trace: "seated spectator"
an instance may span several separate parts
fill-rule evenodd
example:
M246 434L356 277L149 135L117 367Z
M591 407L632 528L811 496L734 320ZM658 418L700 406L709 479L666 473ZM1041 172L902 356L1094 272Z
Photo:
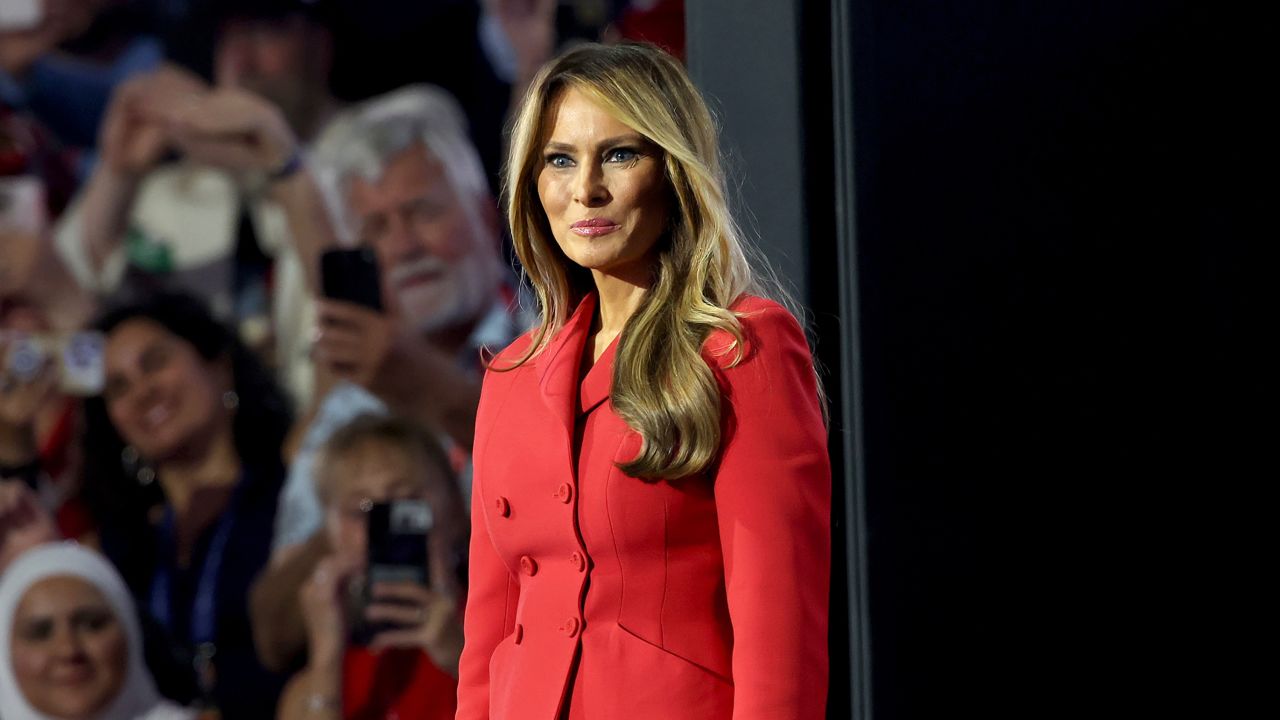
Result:
M80 283L100 295L127 302L162 289L199 295L219 317L231 321L244 340L279 366L282 380L295 399L304 400L310 389L304 271L291 252L290 233L326 232L329 224L312 220L309 207L297 213L291 207L298 154L276 157L259 173L229 172L224 158L206 153L191 137L177 137L180 117L233 113L246 98L261 98L277 111L285 132L310 144L312 154L323 156L328 132L321 132L337 112L337 103L328 92L327 79L332 45L324 3L301 0L223 0L208 5L216 16L215 86L211 88L195 76L171 66L129 80L116 89L101 127L98 166L56 229L57 244Z
M268 571L256 582L252 596L255 636L263 656L282 666L306 649L307 668L291 681L281 703L280 719L377 717L452 718L455 710L456 670L463 640L458 610L462 602L461 580L467 540L467 516L446 453L432 437L405 420L365 414L338 431L324 446L317 480L325 511L325 526L302 552ZM362 618L352 618L349 611L364 592L368 530L367 510L373 502L418 498L427 501L435 521L428 535L430 588L407 582L376 584ZM374 635L367 648L349 643L353 623L361 620L402 625Z
M96 553L77 545L57 543L30 549L0 580L0 712L5 720L193 720L196 714L161 698L144 662L142 636L131 595L116 570Z
M290 421L283 396L259 361L197 301L181 296L159 296L146 303L111 311L95 326L105 334L105 389L101 398L86 401L86 494L98 516L103 549L122 573L140 604L152 643L151 668L166 695L185 702L196 697L228 718L270 718L284 679L262 669L254 652L246 605L248 586L265 564L283 472L280 447Z

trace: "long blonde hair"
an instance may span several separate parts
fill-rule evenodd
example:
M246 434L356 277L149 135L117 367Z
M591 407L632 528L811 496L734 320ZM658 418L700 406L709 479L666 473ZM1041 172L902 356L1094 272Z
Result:
M721 440L720 391L714 375L700 353L710 333L720 329L734 338L732 365L741 359L743 340L741 324L729 307L746 292L759 293L740 231L729 210L718 152L717 127L706 104L678 61L653 46L639 44L591 45L577 47L544 66L532 83L513 126L504 181L504 194L514 247L538 299L542 321L527 352L504 370L519 366L543 350L568 319L579 300L594 287L589 272L568 260L554 239L537 192L536 181L548 132L549 109L569 86L662 149L672 211L667 236L658 242L653 285L622 331L615 360L611 399L616 413L644 439L639 456L619 466L626 474L645 479L686 477L705 470L716 458Z

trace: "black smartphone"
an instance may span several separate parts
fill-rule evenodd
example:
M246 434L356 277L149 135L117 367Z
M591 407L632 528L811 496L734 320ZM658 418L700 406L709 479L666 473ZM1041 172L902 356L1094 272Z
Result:
M399 627L393 624L368 622L364 620L364 608L372 600L372 585L381 582L412 582L424 586L429 586L428 536L433 525L433 517L427 501L405 499L373 504L368 511L367 578L352 626L354 644L366 645L380 632Z
M354 248L350 249L329 249L321 255L321 281L323 294L327 297L361 305L379 312L384 310L378 262L374 253L370 248Z

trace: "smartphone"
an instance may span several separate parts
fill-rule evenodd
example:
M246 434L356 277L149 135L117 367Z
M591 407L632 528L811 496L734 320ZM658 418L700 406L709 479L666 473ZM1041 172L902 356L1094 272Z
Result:
M105 339L102 333L93 330L62 335L5 333L3 337L7 348L4 359L6 374L20 382L32 382L49 363L53 363L58 376L59 389L66 394L85 397L101 394L105 383L105 370L103 356Z
M0 31L16 31L29 30L38 26L42 20L43 0L0 0Z
M412 582L424 586L429 586L428 536L435 522L429 505L423 500L404 499L372 504L368 512L367 576L360 603L352 620L352 642L358 645L367 645L379 632L400 627L390 623L373 623L364 620L364 609L372 599L372 586L380 582Z
M361 305L379 312L384 310L378 263L374 252L368 248L334 249L323 252L321 259L321 281L323 294L327 297Z

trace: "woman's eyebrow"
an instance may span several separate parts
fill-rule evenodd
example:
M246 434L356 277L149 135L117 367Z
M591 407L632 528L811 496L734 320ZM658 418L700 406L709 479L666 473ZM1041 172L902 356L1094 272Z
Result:
M637 133L630 133L623 135L615 136L602 140L596 144L596 148L604 148L627 143L635 144L638 143L648 143L643 137ZM565 152L570 152L578 149L570 144L554 140L548 142L543 149L550 151Z

